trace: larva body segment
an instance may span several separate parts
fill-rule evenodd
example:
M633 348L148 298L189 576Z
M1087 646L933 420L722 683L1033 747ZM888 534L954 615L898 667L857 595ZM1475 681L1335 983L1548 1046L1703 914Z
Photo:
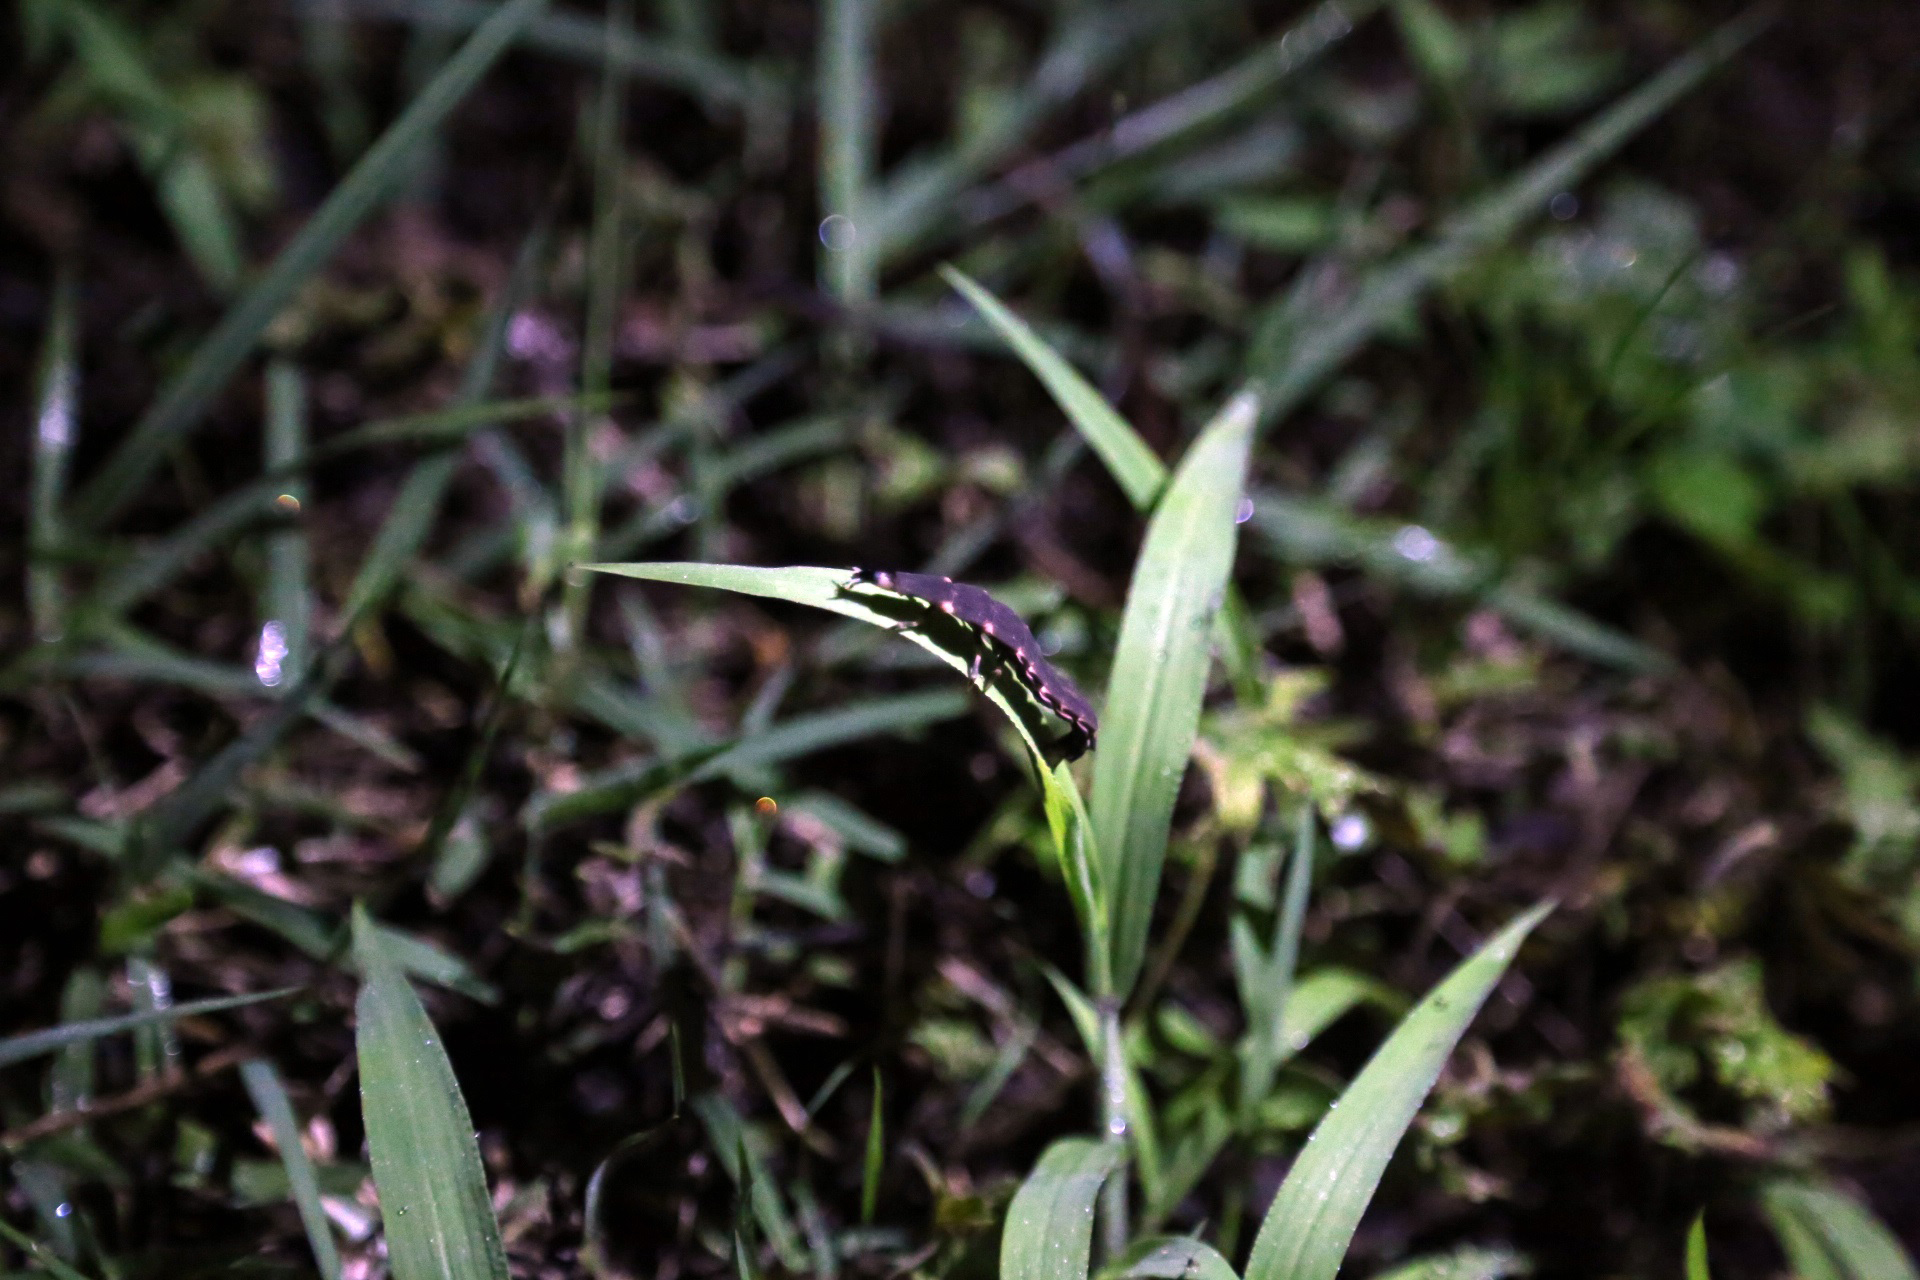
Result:
M1061 751L1071 760L1093 747L1097 731L1097 717L1092 706L1071 680L1049 662L1021 615L982 589L937 575L854 568L850 582L871 585L924 602L981 631L986 648L1010 659L1024 686L1036 700L1068 723L1071 732L1060 742ZM977 656L972 669L977 674L981 663Z

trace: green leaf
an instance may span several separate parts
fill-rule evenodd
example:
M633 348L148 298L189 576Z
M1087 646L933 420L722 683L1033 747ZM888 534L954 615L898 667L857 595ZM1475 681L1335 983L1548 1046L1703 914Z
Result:
M340 1258L320 1196L320 1190L314 1168L302 1145L299 1126L279 1075L270 1063L260 1059L241 1064L240 1071L243 1082L260 1116L272 1132L285 1172L290 1191L299 1211L321 1280L339 1280Z
M821 9L819 61L820 192L826 218L821 227L823 279L836 299L857 308L871 303L877 291L878 241L867 216L875 168L879 119L874 82L875 0L826 0Z
M1763 4L1717 30L1700 44L1602 112L1567 139L1446 222L1434 242L1408 250L1364 278L1349 305L1330 316L1317 315L1300 325L1284 352L1262 347L1251 357L1249 388L1261 397L1261 420L1270 421L1288 412L1391 323L1403 316L1430 288L1470 262L1479 252L1506 239L1528 218L1539 213L1553 195L1576 186L1603 161L1738 52L1774 20L1774 11Z
M785 1267L797 1273L805 1270L806 1258L799 1235L745 1123L733 1106L719 1095L708 1093L691 1100L691 1108L706 1128L712 1148Z
M1507 1277L1526 1275L1533 1269L1529 1259L1508 1247L1499 1246L1491 1247L1467 1245L1448 1252L1410 1260L1378 1275L1375 1280L1503 1280Z
M1524 938L1553 907L1544 902L1514 921L1463 963L1411 1011L1316 1128L1269 1209L1248 1263L1246 1280L1333 1280L1353 1235L1391 1157L1453 1049L1512 960Z
M1089 944L1091 970L1104 976L1108 904L1103 892L1096 845L1078 789L1066 767L1049 763L1039 735L1046 731L1044 714L1006 673L988 683L986 696L1005 714L1026 747L1043 794L1056 851ZM890 630L903 620L923 616L913 606L877 589L850 590L848 570L805 566L778 568L688 563L638 563L581 565L583 571L716 588L807 605ZM705 777L789 757L812 749L812 729L803 731L802 722L818 721L843 737L843 728L857 728L863 736L879 728L840 724L855 708L803 718L743 739L684 774L668 762L652 762L635 778L635 785L664 789L684 776ZM541 827L634 802L628 789L605 796L586 790L544 800L533 820ZM965 675L973 650L957 635L948 635L937 617L900 634ZM913 712L929 720L961 713L964 697L919 693Z
M1782 1179L1768 1184L1761 1191L1761 1204L1798 1280L1915 1280L1920 1274L1897 1239L1865 1206L1832 1185Z
M1092 830L1101 861L1113 932L1112 993L1125 996L1142 964L1176 796L1192 749L1211 662L1213 622L1225 593L1236 547L1236 512L1242 496L1257 406L1250 396L1235 396L1189 449L1150 523L1132 581L1113 664L1093 782Z
M1712 1280L1709 1265L1708 1249L1704 1223L1704 1212L1696 1217L1688 1233L1686 1245L1686 1280Z
M1191 1237L1151 1237L1135 1243L1122 1257L1103 1272L1105 1280L1123 1277L1129 1280L1240 1280L1230 1263L1213 1247Z
M0 1234L24 1252L35 1263L42 1267L59 1280L91 1280L86 1275L70 1265L51 1249L42 1245L4 1220L0 1220Z
M879 1071L876 1066L873 1071L873 1094L863 1176L861 1200L861 1223L868 1226L872 1223L877 1203L880 1180L885 1162L883 1095L883 1082Z
M161 1009L65 1024L55 1027L0 1039L0 1068L57 1051L69 1045L89 1041L104 1036L171 1022L180 1018L217 1012L281 998L300 988L288 987L255 994L219 997L188 1002Z
M29 607L35 636L44 641L59 640L66 631L66 591L63 572L56 557L64 538L63 504L73 452L77 442L79 369L77 283L72 269L63 266L56 278L35 390L33 460L28 521L30 560L27 574Z
M1124 1144L1069 1137L1052 1143L1020 1188L1008 1209L1001 1245L1000 1280L1088 1280L1095 1201L1103 1184L1125 1163Z
M365 979L356 1002L356 1044L367 1141L384 1220L390 1264L395 1280L508 1280L507 1266L470 1117L438 1034L388 949L383 934L358 904L353 915L353 951Z
M541 9L547 0L508 0L482 24L334 190L262 276L222 318L98 472L79 498L76 522L94 529L105 525L124 508L165 453L190 433L232 376L246 360L266 327L366 216L386 198L414 160L414 154Z
M970 277L950 265L940 267L944 279L967 298L1037 378L1087 442L1137 509L1150 509L1167 480L1168 468L1089 382L1021 319Z

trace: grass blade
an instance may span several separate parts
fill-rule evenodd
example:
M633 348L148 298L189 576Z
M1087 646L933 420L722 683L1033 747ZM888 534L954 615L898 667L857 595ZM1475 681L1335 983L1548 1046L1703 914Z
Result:
M1167 480L1168 468L1091 384L1035 332L988 291L961 271L943 264L940 272L950 285L963 294L1037 378L1102 461L1137 510L1150 510Z
M437 1032L364 908L356 906L353 919L354 953L365 979L356 1002L356 1041L367 1142L382 1209L391 1268L396 1280L508 1280L508 1269L469 1113Z
M1008 1209L1002 1237L1000 1275L1003 1280L1088 1280L1095 1202L1101 1187L1126 1161L1124 1144L1069 1137L1053 1143L1021 1186Z
M50 1248L44 1246L0 1218L0 1234L25 1253L28 1258L59 1280L91 1280L87 1275L68 1263Z
M861 1224L868 1225L872 1224L877 1204L880 1180L885 1164L883 1097L883 1082L877 1066L873 1073L873 1096L863 1174L861 1201Z
M78 378L77 286L71 269L63 267L56 277L36 392L29 530L31 561L28 573L28 599L34 634L43 641L58 640L65 632L65 588L55 556L63 541L63 505L71 458L76 443Z
M320 269L344 240L405 175L415 152L547 2L543 0L510 0L488 18L334 190L263 275L222 318L81 493L75 520L89 529L105 526L123 509L164 454L197 426L204 412L251 353L262 332L311 275Z
M1212 624L1225 592L1236 546L1236 513L1243 489L1257 406L1251 397L1237 396L1205 429L1182 461L1149 526L1131 584L1111 675L1100 749L1096 752L1092 806L1092 830L1111 904L1113 994L1125 996L1142 965L1175 800L1192 747L1211 661Z
M872 59L873 0L824 0L819 53L819 102L822 277L830 292L844 304L857 307L871 302L877 293L876 229L867 224L867 203L874 172L877 122Z
M339 1280L340 1258L324 1208L315 1172L302 1144L298 1123L280 1077L271 1064L259 1059L240 1064L242 1081L260 1116L272 1133L322 1280Z
M1704 1224L1704 1212L1696 1217L1688 1233L1686 1245L1685 1266L1686 1280L1711 1280L1707 1242Z
M223 1011L281 998L299 988L289 987L260 993L210 998L142 1012L63 1024L59 1026L0 1039L0 1068L105 1036L172 1022L181 1018Z
M1244 112L1266 100L1281 83L1299 73L1348 36L1357 24L1379 6L1379 0L1327 0L1244 60L1222 72L1117 120L1110 129L1019 169L994 187L968 194L962 206L966 225L976 228L1031 203L1039 193L1066 180L1080 179L1182 136Z
M735 62L680 45L672 45L627 30L611 45L605 39L604 22L583 14L559 12L544 15L529 25L519 37L520 45L599 68L613 63L636 78L683 89L711 108L762 109L769 94L778 95L780 88ZM498 11L496 6L475 0L343 0L355 13L396 18L421 25L463 31L479 26ZM334 3L340 0L307 0L307 4Z
M883 594L848 591L849 569L803 566L777 568L677 562L637 562L580 566L582 571L608 573L632 578L721 589L818 608L889 630L910 614L895 608L895 601ZM1043 772L1050 772L1037 733L1043 731L1044 717L1021 695L1019 702L1009 695L1010 684L1000 679L988 685L987 696L1008 716ZM971 658L936 621L901 633L901 637L922 647L958 671L966 673Z
M627 98L627 76L616 63L605 66L593 116L593 220L587 252L589 273L581 350L581 389L588 395L605 394L611 383L618 310L625 277L623 193L627 179L622 127ZM595 456L588 441L600 422L598 416L580 412L567 418L563 444L562 503L566 521L566 542L558 563L570 564L592 559L598 538L603 465ZM584 624L593 580L583 575L570 575L564 583L555 648L569 653L577 646ZM609 45L632 28L632 0L611 0L605 16L605 39Z
M1272 942L1263 947L1253 940L1245 918L1235 918L1232 937L1237 973L1242 975L1240 995L1248 1027L1242 1041L1243 1083L1240 1100L1242 1122L1247 1123L1271 1090L1278 1066L1289 1055L1288 1014L1293 1001L1300 938L1312 878L1317 834L1313 804L1301 797L1293 846L1286 860L1287 876L1283 898L1275 919ZM1242 953L1249 953L1248 963L1241 964Z
M1248 388L1260 397L1263 423L1284 415L1439 281L1464 265L1478 252L1505 239L1554 195L1573 186L1763 31L1775 15L1773 9L1762 5L1721 28L1514 177L1449 221L1432 244L1408 251L1364 280L1352 302L1330 318L1317 319L1271 368L1252 368Z
M1454 1047L1511 962L1524 938L1553 907L1545 902L1526 912L1460 965L1407 1015L1313 1132L1269 1209L1247 1265L1246 1280L1332 1280L1387 1164Z
M706 1129L711 1147L737 1188L741 1198L787 1270L797 1274L806 1271L806 1256L798 1233L739 1112L718 1094L705 1094L692 1100L691 1107ZM747 1259L743 1253L739 1259L744 1266Z
M1135 1243L1110 1269L1111 1274L1131 1280L1240 1280L1231 1265L1217 1250L1201 1241L1188 1237L1152 1237Z
M309 645L311 604L309 586L309 553L305 528L299 522L269 537L262 645L266 645L268 629L277 627L283 667L290 672L303 671L311 656ZM288 362L275 359L267 369L267 406L264 460L269 469L292 466L307 453L306 388L300 369ZM308 499L306 486L297 479L289 483L275 503L298 513Z
M1898 1240L1865 1206L1832 1186L1800 1181L1780 1180L1768 1184L1761 1192L1761 1204L1798 1280L1914 1280L1920 1274Z

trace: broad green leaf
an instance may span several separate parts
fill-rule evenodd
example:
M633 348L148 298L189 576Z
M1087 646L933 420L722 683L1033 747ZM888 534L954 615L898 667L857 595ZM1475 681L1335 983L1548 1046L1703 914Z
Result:
M1179 1237L1151 1237L1137 1242L1116 1262L1103 1271L1103 1280L1115 1280L1122 1277L1132 1280L1240 1280L1230 1263L1214 1248L1195 1238Z
M1001 1243L1000 1280L1088 1280L1096 1200L1103 1184L1123 1166L1126 1156L1124 1144L1069 1137L1053 1143L1018 1190L1008 1210Z
M1770 1183L1762 1189L1761 1204L1798 1280L1915 1280L1920 1274L1898 1240L1865 1206L1832 1185L1782 1179Z
M367 1140L385 1228L390 1266L396 1280L509 1280L506 1262L470 1117L440 1038L387 946L384 936L362 907L356 906L353 917L353 949L364 979L356 1004L356 1046Z
M968 275L945 264L940 269L946 281L963 294L1043 384L1137 509L1150 509L1166 482L1168 469L1132 428L1090 383L1022 320Z
M1112 993L1124 996L1138 976L1159 883L1175 800L1192 749L1212 658L1213 623L1226 591L1236 544L1236 513L1242 496L1257 407L1251 396L1235 396L1191 446L1154 513L1133 575L1109 682L1100 749L1096 753L1091 814L1113 934Z
M265 1060L242 1062L239 1073L259 1115L272 1132L285 1172L290 1191L299 1211L321 1280L339 1280L340 1258L320 1196L320 1190L313 1165L302 1146L300 1128L277 1071Z
M76 522L95 529L105 525L124 508L168 450L190 433L229 380L250 355L263 332L307 280L328 261L341 243L391 192L413 161L414 154L543 7L547 0L508 0L483 23L340 183L265 272L226 313L81 493Z
M1553 908L1545 902L1518 918L1459 966L1408 1014L1314 1131L1275 1198L1255 1242L1245 1280L1333 1280L1352 1237L1392 1155L1455 1046L1535 925Z
M172 1022L180 1018L218 1012L281 998L299 988L288 987L255 994L219 997L182 1003L162 1009L64 1024L60 1026L0 1039L0 1068L104 1036Z

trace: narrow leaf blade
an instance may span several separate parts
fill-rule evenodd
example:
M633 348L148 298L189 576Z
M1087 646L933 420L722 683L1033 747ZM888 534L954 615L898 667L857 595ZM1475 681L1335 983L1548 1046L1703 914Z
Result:
M385 1225L391 1268L396 1280L508 1280L508 1269L468 1111L439 1036L365 909L356 907L353 920L354 953L365 979L356 1003L356 1044L367 1139Z
M1103 1183L1125 1163L1125 1146L1086 1138L1061 1139L1050 1146L1016 1194L1009 1208L1002 1240L1000 1274L1003 1280L1088 1280L1095 1202Z
M945 264L940 271L949 284L962 293L1037 378L1100 459L1136 509L1150 509L1167 479L1168 469L1124 419L1089 382L1021 319L968 275Z
M1313 1132L1271 1206L1249 1259L1245 1280L1332 1280L1392 1155L1454 1047L1510 963L1527 934L1553 907L1545 902L1519 917L1459 966L1405 1018Z
M1211 660L1214 617L1224 596L1237 541L1236 511L1242 495L1257 407L1251 396L1235 396L1190 448L1154 514L1134 573L1110 679L1106 713L1094 770L1092 829L1103 864L1103 882L1110 899L1115 993L1125 996L1141 967L1175 800L1192 747Z
M545 5L547 0L511 0L492 13L335 189L261 277L222 318L80 495L76 522L95 529L106 524L124 507L169 448L191 431L231 377L247 359L262 333L308 278L320 269L344 240L388 194L411 162L416 151Z

